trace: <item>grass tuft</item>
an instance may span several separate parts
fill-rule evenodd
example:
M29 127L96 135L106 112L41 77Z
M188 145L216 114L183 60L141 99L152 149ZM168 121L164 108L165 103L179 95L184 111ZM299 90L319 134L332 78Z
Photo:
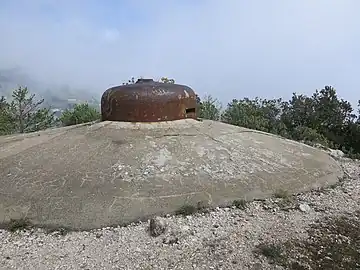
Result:
M280 189L276 191L275 190L274 197L276 198L287 199L291 196L290 195L286 190Z
M31 223L28 219L24 218L19 218L21 219L11 219L9 223L7 225L8 230L12 232L15 232L21 230L25 230L31 228L32 224Z
M189 204L186 204L182 206L177 210L176 210L175 214L177 215L181 215L186 216L194 214L198 211L198 208L194 206Z
M239 209L244 210L246 209L248 201L247 203L247 201L243 199L238 199L240 200L234 200L232 205Z

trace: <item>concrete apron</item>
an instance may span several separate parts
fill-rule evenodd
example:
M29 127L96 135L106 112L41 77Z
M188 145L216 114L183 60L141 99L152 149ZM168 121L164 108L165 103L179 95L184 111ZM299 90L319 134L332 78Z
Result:
M249 200L269 197L280 189L293 193L336 183L343 175L343 171L331 157L322 151L300 143L280 138L278 136L212 121L199 121L189 119L177 121L154 123L136 123L104 122L49 130L30 134L0 137L0 222L27 217L34 225L65 227L76 229L89 229L118 224L124 224L157 214L172 213L185 204L195 204L199 202L214 206L230 204L236 199L244 199Z

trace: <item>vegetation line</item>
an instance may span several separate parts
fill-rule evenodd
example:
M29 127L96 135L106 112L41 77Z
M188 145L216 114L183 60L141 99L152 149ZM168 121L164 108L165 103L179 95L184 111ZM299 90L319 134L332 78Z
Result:
M269 100L260 98L251 99L247 98L239 99L233 99L224 109L218 100L210 96L205 96L202 100L197 96L199 118L220 121L233 125L269 133L293 140L300 141L313 146L321 145L325 148L339 149L352 158L360 158L360 99L356 113L348 101L339 98L335 89L330 86L325 86L322 90L317 90L310 96L294 93L290 100L274 99ZM0 97L0 135L34 132L52 127L67 126L95 121L100 119L100 111L86 103L77 104L71 109L66 109L57 119L50 108L42 107L44 100L36 100L35 95L30 93L26 87L20 87L12 92L12 100L8 101L4 97ZM175 80L164 77L159 80L164 83L175 83ZM134 77L125 84L131 84L135 82Z

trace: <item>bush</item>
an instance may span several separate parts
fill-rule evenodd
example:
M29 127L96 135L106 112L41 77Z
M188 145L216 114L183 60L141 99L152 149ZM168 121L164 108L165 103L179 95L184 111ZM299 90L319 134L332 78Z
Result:
M321 134L320 134L315 130L311 128L303 126L298 126L300 127L296 127L292 133L292 139L299 141L304 141L305 143L312 144L320 144L327 147L329 143L328 142L326 138Z
M64 111L60 118L60 120L63 126L68 126L73 125L90 122L100 119L100 115L99 111L94 108L89 106L89 104L85 103L83 104L76 104L74 108L70 110L68 109Z

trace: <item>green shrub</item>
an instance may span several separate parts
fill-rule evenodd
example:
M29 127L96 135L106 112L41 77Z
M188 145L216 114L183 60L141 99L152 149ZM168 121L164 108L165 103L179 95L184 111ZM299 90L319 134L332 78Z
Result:
M94 108L89 106L89 104L85 103L81 104L76 104L74 108L70 110L68 109L64 111L60 118L60 120L63 126L69 126L84 123L95 121L99 119L100 119L100 115L99 111Z

